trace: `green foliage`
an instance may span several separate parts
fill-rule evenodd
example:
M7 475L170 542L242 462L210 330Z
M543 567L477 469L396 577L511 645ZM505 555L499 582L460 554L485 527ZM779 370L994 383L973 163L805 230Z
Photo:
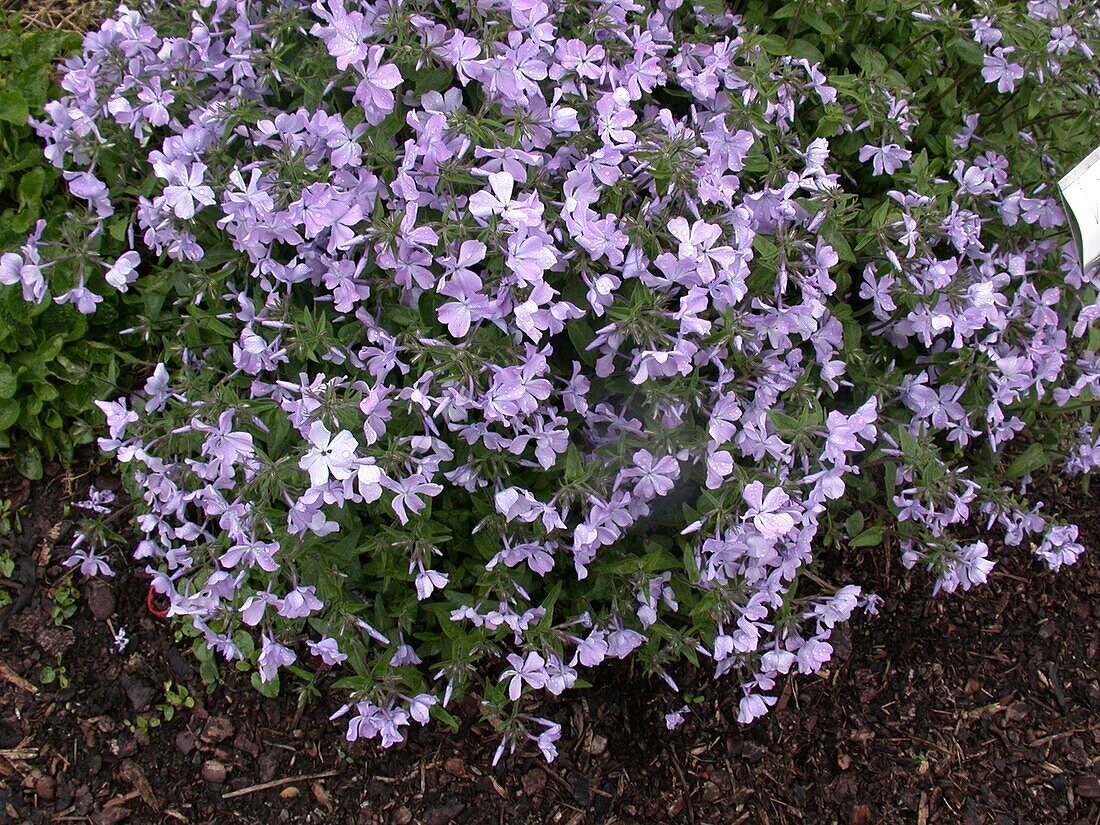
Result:
M52 593L52 603L50 612L55 625L61 626L77 612L79 593L67 578L64 583L58 586Z
M156 705L152 711L137 715L134 720L128 720L124 723L133 733L146 733L150 730L172 721L178 712L192 709L195 704L195 700L185 686L176 684L167 680L164 684L164 700Z
M124 312L120 296L111 295L101 307L107 314L89 319L68 305L25 303L18 286L0 286L0 451L14 450L18 471L33 480L41 477L45 460L71 460L75 447L92 442L99 415L92 402L104 396L118 383L121 363L131 359L117 348L127 340L117 335ZM79 236L92 246L109 247L116 239L88 239L88 228L68 214L74 207L59 171L44 158L41 143L27 119L41 116L42 107L60 92L54 80L54 63L77 47L81 39L73 33L54 31L25 31L18 17L12 16L0 28L0 253L17 250L40 219ZM64 283L74 276L60 263L50 274L51 282Z
M70 684L66 666L62 664L61 658L59 655L56 665L47 665L42 668L40 672L39 678L42 685L51 685L56 683L59 688L64 689Z
M52 76L53 63L79 44L79 38L71 33L49 31L25 32L17 17L11 17L0 31L0 165L0 242L4 249L20 244L38 218L49 218L58 207L63 207L68 202L53 195L59 188L62 176L43 157L41 145L27 121L29 117L37 116L42 107L57 91Z

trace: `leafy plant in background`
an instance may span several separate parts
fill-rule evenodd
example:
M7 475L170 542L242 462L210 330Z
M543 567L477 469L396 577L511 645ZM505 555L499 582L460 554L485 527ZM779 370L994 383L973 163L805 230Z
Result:
M40 116L45 103L60 91L51 78L57 59L80 45L76 34L56 31L24 31L20 18L11 16L0 29L0 249L6 254L0 263L0 451L13 451L18 471L31 478L41 478L43 460L70 460L75 447L93 441L96 412L93 402L116 387L123 358L118 337L122 300L112 297L105 302L103 315L88 316L65 304L25 302L17 271L18 249L40 220L48 221L51 232L66 232L75 239L92 228L84 221L69 225L65 215L73 208L60 171L43 157L41 144L28 122L30 115Z
M144 536L136 551L175 616L185 617L213 651L254 671L258 687L277 692L280 673L339 668L349 737L400 741L408 724L443 720L454 695L475 689L506 750L531 740L551 759L561 727L532 712L531 695L564 693L604 661L631 657L675 691L674 665L709 667L739 691L742 722L766 714L783 675L818 671L830 658L832 628L878 601L827 563L856 548L879 548L929 572L934 592L980 585L996 562L975 529L994 524L1056 570L1082 553L1076 531L1033 499L1033 473L1091 471L1100 455L1095 434L1097 275L1076 265L1051 183L1095 136L1098 14L1093 3L976 4L964 10L911 1L744 3L745 15L661 2L319 3L225 1L119 10L64 67L66 95L36 128L89 215L86 235L131 243L114 258L70 235L33 237L19 255L19 282L33 300L48 285L52 297L91 315L114 289L136 296L136 329L163 352L142 391L101 402L109 433L100 442L130 478ZM70 563L87 573L109 572L105 540L82 531Z

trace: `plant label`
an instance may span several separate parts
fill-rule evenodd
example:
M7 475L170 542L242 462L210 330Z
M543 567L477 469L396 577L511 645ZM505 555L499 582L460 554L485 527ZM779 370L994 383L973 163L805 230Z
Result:
M1098 147L1059 181L1058 188L1066 205L1072 235L1084 270L1100 261L1100 147Z

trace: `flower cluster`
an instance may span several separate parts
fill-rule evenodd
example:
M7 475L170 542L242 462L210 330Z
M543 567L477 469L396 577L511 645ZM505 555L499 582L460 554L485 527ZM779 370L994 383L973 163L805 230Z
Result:
M991 573L990 547L966 534L983 515L1015 544L1030 534L1052 568L1077 557L1076 531L1028 502L1020 483L1055 457L1036 423L1064 419L1076 431L1100 377L1092 344L1098 277L1074 263L1040 134L987 124L999 101L959 113L945 141L919 115L958 89L915 90L872 48L857 53L862 69L844 74L805 40L770 35L759 20L689 8L679 0L480 0L476 3L216 0L141 13L122 6L64 67L64 96L37 126L48 153L105 232L130 246L53 298L94 310L92 277L143 302L139 333L164 345L143 391L101 403L109 430L101 442L132 478L143 537L136 551L171 608L228 660L247 660L269 688L285 668L306 662L341 670L349 737L399 742L410 724L443 718L455 694L475 687L507 750L529 740L551 759L560 726L519 710L531 693L563 694L604 662L634 656L675 690L672 667L681 658L735 681L743 723L766 713L785 674L817 672L831 657L833 628L878 601L855 584L827 585L820 550L900 542L906 564L931 568L935 590L969 589ZM1032 3L1030 21L1052 27L1047 67L1024 63L987 16L961 25L956 11L921 10L900 28L951 39L995 95L1034 83L1060 112L1087 111L1100 87L1088 42L1099 30L1095 15L1073 22L1068 2ZM39 232L22 254L4 255L3 278L42 298L40 261L51 254ZM1095 445L1074 452L1071 467L1091 469Z

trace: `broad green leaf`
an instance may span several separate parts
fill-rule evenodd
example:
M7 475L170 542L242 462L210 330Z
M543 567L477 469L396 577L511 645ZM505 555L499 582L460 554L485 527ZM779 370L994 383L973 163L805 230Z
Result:
M19 93L12 91L0 91L0 120L19 125L25 125L29 117L29 108L27 102Z
M1007 473L1009 478L1014 479L1022 477L1046 465L1053 457L1042 444L1036 442L1032 444L1010 464Z

